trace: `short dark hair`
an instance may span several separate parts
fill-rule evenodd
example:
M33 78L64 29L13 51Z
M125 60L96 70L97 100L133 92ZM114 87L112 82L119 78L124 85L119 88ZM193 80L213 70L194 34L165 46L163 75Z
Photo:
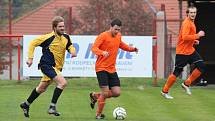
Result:
M64 18L60 16L55 16L52 20L52 28L55 29L53 28L57 27L58 23L63 22L64 22Z
M113 25L122 26L122 23L120 19L114 19L111 23L111 27L115 26Z

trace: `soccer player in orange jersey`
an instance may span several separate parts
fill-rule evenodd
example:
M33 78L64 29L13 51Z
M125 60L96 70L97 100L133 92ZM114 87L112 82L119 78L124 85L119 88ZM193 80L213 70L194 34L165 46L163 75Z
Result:
M191 95L191 92L189 87L194 80L195 80L204 72L205 68L203 61L201 57L198 53L193 46L195 45L193 44L199 44L199 38L205 36L205 32L201 30L196 35L196 27L194 23L195 18L197 13L197 8L193 6L189 6L187 10L187 16L183 22L181 28L178 38L178 40L176 48L176 54L175 65L173 73L169 75L168 79L167 79L166 83L163 88L161 94L167 99L173 99L173 97L168 94L169 90L172 86L176 80L176 78L180 75L183 70L183 67L187 65L188 64L194 64L195 66L195 68L190 75L187 80L184 81L181 86L185 89L185 92L189 95Z
M111 23L110 29L109 30L102 33L96 38L95 42L92 47L92 52L97 55L96 66L95 64L96 73L99 84L101 91L96 93L94 92L90 93L91 104L91 108L93 109L98 99L98 106L96 114L96 119L102 119L104 118L104 114L102 114L102 111L104 107L105 103L105 99L113 97L117 97L120 96L120 81L117 74L115 66L116 64L116 60L119 47L120 48L126 51L134 52L138 52L138 49L135 47L131 47L124 43L121 39L121 32L120 34L121 26L122 22L118 19L114 19Z

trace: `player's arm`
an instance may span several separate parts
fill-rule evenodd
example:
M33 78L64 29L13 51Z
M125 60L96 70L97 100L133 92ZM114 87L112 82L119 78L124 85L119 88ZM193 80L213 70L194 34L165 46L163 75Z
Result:
M72 57L77 57L77 55L75 47L72 45L70 45L68 49L69 49L69 51L72 55Z
M72 44L72 42L70 38L69 38L66 49L67 49L68 52L72 54L72 57L77 57L76 49L75 48Z
M198 32L198 36L201 37L205 36L205 32L201 30L201 31ZM200 41L198 40L194 40L194 44L197 45L199 45Z
M201 37L197 34L192 34L191 36L190 31L191 26L190 23L184 23L184 25L182 25L182 31L181 29L182 33L182 39L185 41L193 41L198 39Z
M100 34L96 39L93 45L92 46L91 51L95 54L99 56L105 56L105 57L109 55L107 51L104 51L98 48L101 46L105 39L105 35Z
M197 45L199 45L200 41L199 43L199 40L194 40L194 44Z
M121 41L119 47L120 48L123 50L131 52L138 52L138 48L134 47L132 47Z
M26 62L29 67L32 65L33 61L35 47L39 46L40 44L46 40L47 36L46 35L42 35L44 36L41 36L31 41L29 45L28 52L28 61Z

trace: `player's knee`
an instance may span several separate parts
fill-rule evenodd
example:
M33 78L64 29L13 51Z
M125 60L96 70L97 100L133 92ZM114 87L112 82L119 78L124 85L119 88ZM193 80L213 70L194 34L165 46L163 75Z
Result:
M183 68L175 67L173 74L177 77L180 75L183 70Z
M46 91L47 88L43 87L37 87L36 90L38 93L42 93Z
M68 83L66 80L63 84L64 88L65 87L69 84Z
M119 97L120 96L120 92L113 92L112 97Z
M204 63L202 62L200 62L196 64L197 69L202 73L206 72L205 71L205 67L206 68Z
M68 85L67 81L63 81L59 84L57 85L59 86L63 89Z
M107 92L103 92L103 96L106 98L110 96L109 95L108 90Z

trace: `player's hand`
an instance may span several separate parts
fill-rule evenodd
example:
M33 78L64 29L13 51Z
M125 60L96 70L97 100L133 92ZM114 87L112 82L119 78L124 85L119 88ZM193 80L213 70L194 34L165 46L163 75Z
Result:
M201 31L198 32L198 36L201 37L205 36L205 32L201 30Z
M72 54L72 57L77 57L77 54L75 52L70 54Z
M134 52L138 53L139 49L135 47L134 48Z
M106 59L109 55L110 54L106 51L103 51L103 55Z
M29 58L27 62L26 63L28 66L29 68L31 66L33 62L33 58Z
M194 44L197 45L199 45L199 40L194 40Z

